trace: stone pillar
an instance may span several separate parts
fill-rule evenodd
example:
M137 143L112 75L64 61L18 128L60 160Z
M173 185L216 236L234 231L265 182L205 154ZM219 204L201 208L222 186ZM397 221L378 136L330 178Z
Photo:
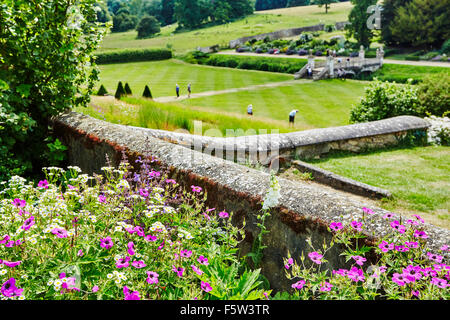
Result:
M309 52L308 59L308 63L311 67L311 69L314 69L315 68L315 64L314 57L312 53L312 49L310 49Z
M379 53L380 55L379 62L380 60L380 67L384 66L383 65L384 53L383 47L380 47Z
M361 44L359 54L359 63L361 67L363 67L365 58L365 53L364 48Z
M332 56L328 56L327 59L327 67L329 71L330 78L334 78L334 57Z

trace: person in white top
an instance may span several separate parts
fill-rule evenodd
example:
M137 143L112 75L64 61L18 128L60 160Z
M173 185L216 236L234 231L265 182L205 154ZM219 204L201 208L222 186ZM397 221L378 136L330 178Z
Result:
M296 109L292 110L289 114L289 125L290 127L292 123L292 127L294 125L295 117L297 112L300 112Z
M247 108L247 114L251 116L253 115L253 107L251 103Z

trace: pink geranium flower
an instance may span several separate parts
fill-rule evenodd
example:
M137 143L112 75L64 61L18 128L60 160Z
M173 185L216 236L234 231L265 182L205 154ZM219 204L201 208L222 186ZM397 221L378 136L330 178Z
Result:
M20 265L22 261L18 261L12 262L4 260L3 259L3 264L8 267L11 268L13 268Z
M158 276L159 278L159 274L155 272L151 271L147 271L147 274L148 276L146 280L149 284L157 284L159 281Z
M131 257L127 256L124 258L120 258L116 263L116 267L119 268L127 268L129 265L130 258Z
M409 282L413 282L422 278L421 270L422 269L418 266L409 265L408 267L403 269L403 275L406 276L406 277Z
M443 259L443 256L441 256L436 254L430 253L432 252L427 252L427 255L429 260L437 262L437 263L441 263Z
M405 246L409 247L407 248L413 248L411 249L418 248L418 245L420 245L416 242L405 242Z
M362 270L356 267L353 267L348 271L347 276L348 278L355 282L362 281L362 283L365 279L364 274Z
M35 219L34 216L30 216L30 217L26 219L21 227L21 229L23 229L25 231L29 230L35 223Z
M67 231L65 229L59 228L54 228L52 231L51 229L51 233L55 235L59 238L67 238L68 236Z
M290 286L295 289L300 290L304 287L305 283L305 281L304 280L300 280L295 283Z
M13 205L18 208L21 208L26 206L26 201L18 198L15 198L12 202Z
M92 292L95 293L99 291L99 287L95 285L94 287L93 285Z
M185 269L181 267L177 267L173 265L172 267L172 271L176 273L178 276L179 277L183 277L183 272L184 274Z
M415 230L415 231L413 235L414 237L422 239L427 239L428 237L428 235L423 231Z
M191 265L192 270L197 274L199 275L203 275L201 274L205 273L194 265Z
M127 246L128 250L129 251L127 251L130 256L136 255L135 254L134 244L133 242L129 242Z
M192 191L198 193L202 192L202 188L201 187L192 185L191 187Z
M398 231L398 232L403 234L404 232L405 234L406 228L406 227L400 224L399 221L396 220L390 223L390 224L393 229Z
M99 195L98 200L100 203L106 203L106 197L103 195Z
M229 214L227 212L223 211L219 213L219 217L224 219L229 217Z
M136 261L134 261L132 262L132 266L138 269L143 268L147 266L144 261L140 260Z
M389 251L394 249L394 245L392 242L391 244L385 241L382 241L379 245L378 247L380 248L382 252L389 252Z
M196 260L200 263L204 265L209 265L208 259L205 257L201 255L200 257Z
M192 253L192 251L188 250L183 250L180 252L180 256L183 258L187 258L191 257Z
M107 237L99 240L101 241L100 246L105 249L111 249L114 244L110 236Z
M395 217L395 214L393 213L388 213L384 215L383 218L386 219L390 219Z
M289 269L291 265L292 266L294 263L294 262L292 258L289 258L286 265L285 266L286 269Z
M131 292L127 286L124 286L123 288L123 292L125 296L125 300L140 300L139 294L140 293L136 291L132 292Z
M357 231L361 232L362 230L362 223L357 221L352 221L351 223L351 227Z
M317 264L321 264L321 260L323 257L323 255L322 255L317 252L312 252L308 254L308 256L313 262Z
M41 188L48 189L48 185L49 185L47 180L41 180L40 182L39 180L38 187Z
M343 227L342 223L338 222L332 222L330 225L330 229L334 231L337 231L343 228Z
M364 207L361 209L366 213L371 215L375 213L374 211L368 208Z
M20 289L16 287L16 280L13 278L11 278L2 284L0 291L5 297L10 297L21 296L23 291L23 289Z
M450 286L447 282L446 280L439 278L435 278L437 277L433 278L432 277L431 284L435 285L440 288L444 289Z
M332 290L330 289L334 286L333 285L327 282L325 282L320 286L319 290L323 292L327 292Z
M206 292L208 292L212 291L212 288L209 283L202 281L201 282L201 289Z
M363 257L359 256L352 256L352 259L355 260L355 263L361 266L367 261L367 259Z
M396 283L397 285L402 286L406 285L406 284L411 282L412 281L408 280L407 276L403 274L395 273L394 272L392 279L392 281Z
M148 235L144 237L145 240L151 242L153 242L157 240L157 237L152 235Z

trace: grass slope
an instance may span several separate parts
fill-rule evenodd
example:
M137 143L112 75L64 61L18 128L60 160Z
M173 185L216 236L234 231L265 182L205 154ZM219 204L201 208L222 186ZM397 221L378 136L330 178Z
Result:
M181 54L194 49L199 46L224 45L228 45L229 41L237 38L275 31L283 29L314 25L320 23L333 23L348 20L348 14L353 6L348 2L333 4L330 12L326 15L324 9L317 6L299 7L263 12L259 12L240 20L226 24L203 28L191 31L175 33L176 24L161 28L161 33L156 37L148 39L136 39L137 31L131 31L120 33L111 33L106 36L101 46L100 51L130 48L172 47L177 54Z

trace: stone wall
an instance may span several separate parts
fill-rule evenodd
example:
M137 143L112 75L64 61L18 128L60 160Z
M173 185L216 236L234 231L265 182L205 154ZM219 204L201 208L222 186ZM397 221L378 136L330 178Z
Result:
M100 172L101 167L106 166L105 155L111 159L112 164L118 164L122 152L126 153L131 161L139 156L152 156L158 159L157 163L170 169L171 176L187 188L191 185L199 185L208 192L207 206L235 213L233 223L240 226L245 219L246 240L241 244L242 253L250 251L252 240L259 234L255 224L258 212L261 208L261 202L269 186L269 174L212 156L141 133L133 128L113 124L75 113L67 113L54 120L53 126L56 134L68 147L70 163L79 166L86 172ZM358 202L336 193L299 181L293 181L280 178L281 194L279 205L272 210L272 214L265 224L270 232L264 239L266 247L262 261L262 271L275 290L286 290L290 288L290 282L285 277L282 259L290 252L297 261L302 251L310 252L306 239L311 239L313 245L317 248L322 246L324 240L329 240L331 236L326 227L333 221L349 222L353 219L362 219L364 203ZM365 242L369 244L374 242L377 236L381 236L389 232L390 227L383 223L382 216L388 212L379 208L371 208L375 213L366 222L368 230ZM426 224L424 227L430 237L427 241L427 246L433 250L450 242L450 234L448 230ZM330 261L323 267L330 268L348 267L340 254L340 249L336 247L325 256Z

